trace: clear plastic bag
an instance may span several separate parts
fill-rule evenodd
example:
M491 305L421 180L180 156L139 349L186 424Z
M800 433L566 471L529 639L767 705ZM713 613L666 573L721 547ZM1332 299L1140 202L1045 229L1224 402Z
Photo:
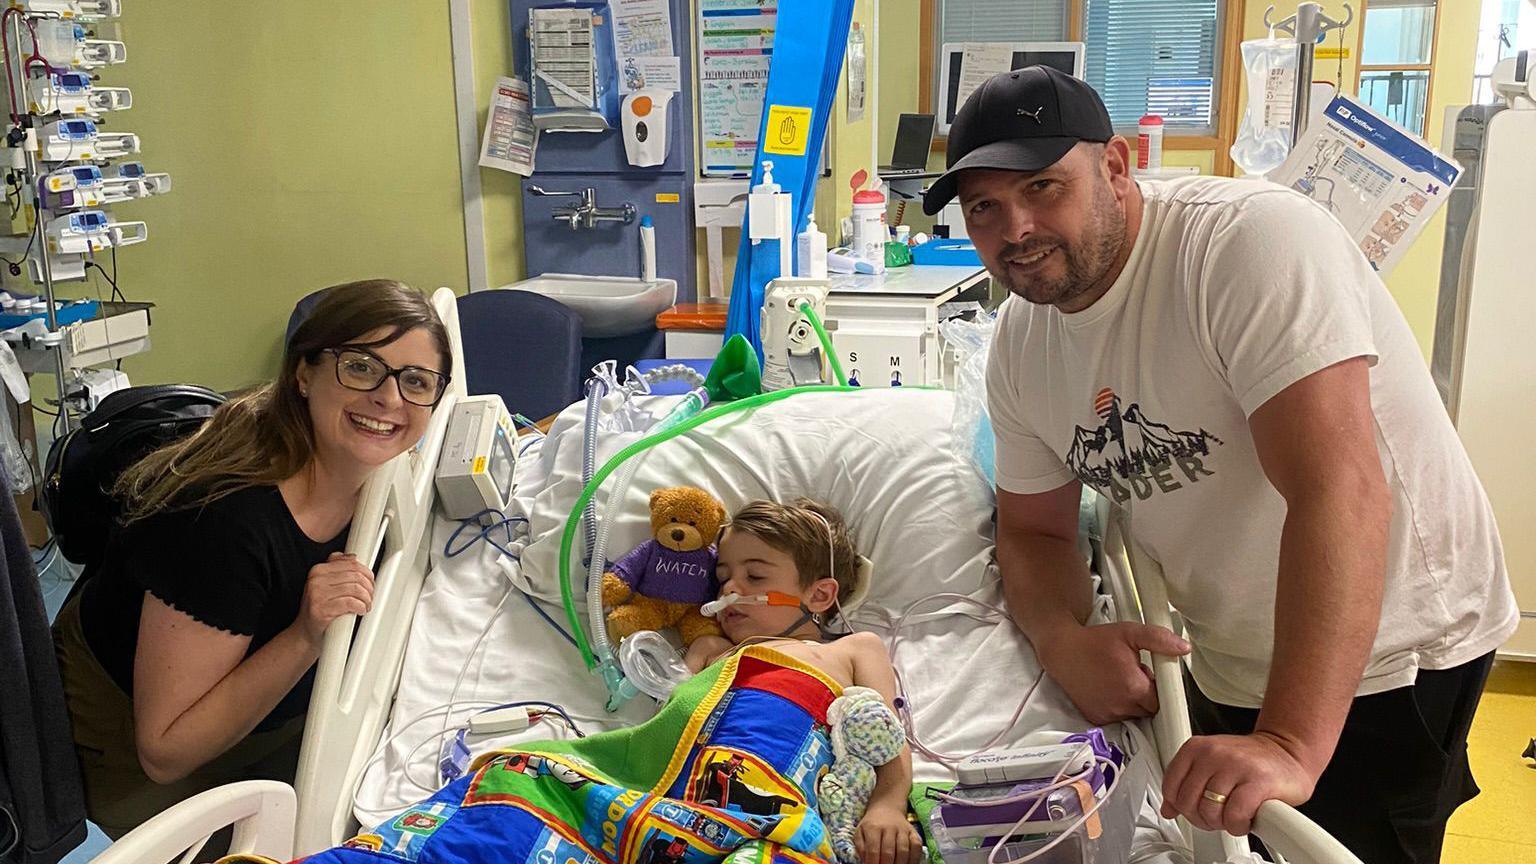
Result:
M952 424L952 442L957 458L973 466L991 485L995 480L995 443L986 405L986 369L988 352L996 327L996 315L982 312L973 320L954 318L940 323L941 336L958 357L954 384L955 402Z
M0 410L0 462L13 494L20 495L30 490L32 486L32 471L28 457L21 444L13 427L9 410Z
M1241 55L1246 72L1247 108L1241 117L1238 135L1229 152L1235 163L1247 173L1253 175L1265 174L1282 163L1290 151L1292 117L1299 60L1297 43L1292 40L1269 38L1241 42Z

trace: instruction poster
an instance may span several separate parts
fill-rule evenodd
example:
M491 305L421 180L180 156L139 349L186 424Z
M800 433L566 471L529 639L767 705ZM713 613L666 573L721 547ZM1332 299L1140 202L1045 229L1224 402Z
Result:
M750 176L766 94L777 15L777 0L699 0L699 88L702 173L706 176Z
M624 92L633 92L642 88L657 88L677 91L681 89L680 61L675 51L672 35L672 19L668 0L610 0L614 21L615 52L621 71Z
M1339 95L1309 125L1285 162L1268 175L1271 180L1304 193L1335 215L1377 271L1384 273L1396 265L1435 211L1445 203L1462 167L1351 97Z
M592 108L595 103L595 56L593 48L593 13L589 8L572 9L531 9L532 44L534 75L548 86L553 106L559 108Z
M516 78L500 77L497 81L487 119L479 165L528 176L532 174L536 137L536 131L530 116L529 90L526 82Z

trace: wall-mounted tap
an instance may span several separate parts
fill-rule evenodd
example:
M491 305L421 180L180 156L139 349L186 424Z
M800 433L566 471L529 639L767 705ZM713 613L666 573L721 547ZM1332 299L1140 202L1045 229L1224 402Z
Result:
M531 194L543 197L578 197L580 202L572 206L555 208L552 215L553 219L567 223L572 230L582 228L591 229L604 222L632 223L636 216L636 209L633 204L627 202L616 208L603 208L596 205L595 198L596 188L588 187L579 192L569 191L551 191L530 183L529 190Z

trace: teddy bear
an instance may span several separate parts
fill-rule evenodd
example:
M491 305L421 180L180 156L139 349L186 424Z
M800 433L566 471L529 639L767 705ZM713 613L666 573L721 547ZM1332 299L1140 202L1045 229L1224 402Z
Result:
M652 537L614 563L602 579L602 600L609 611L606 620L610 636L615 643L634 633L674 626L685 645L705 635L722 635L717 621L701 614L699 606L717 597L715 540L727 516L723 505L705 490L694 487L673 487L654 490L649 501Z
M898 757L906 742L900 721L878 692L868 687L850 686L827 709L834 759L831 769L818 780L818 808L827 827L836 856L841 864L858 864L859 860L854 841L858 825L864 815L876 783L876 769Z

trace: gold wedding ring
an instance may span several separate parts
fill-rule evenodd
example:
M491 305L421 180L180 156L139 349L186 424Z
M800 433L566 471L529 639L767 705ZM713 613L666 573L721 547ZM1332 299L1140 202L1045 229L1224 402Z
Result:
M1224 804L1228 799L1228 795L1214 792L1207 788L1202 791L1202 797L1218 805Z

